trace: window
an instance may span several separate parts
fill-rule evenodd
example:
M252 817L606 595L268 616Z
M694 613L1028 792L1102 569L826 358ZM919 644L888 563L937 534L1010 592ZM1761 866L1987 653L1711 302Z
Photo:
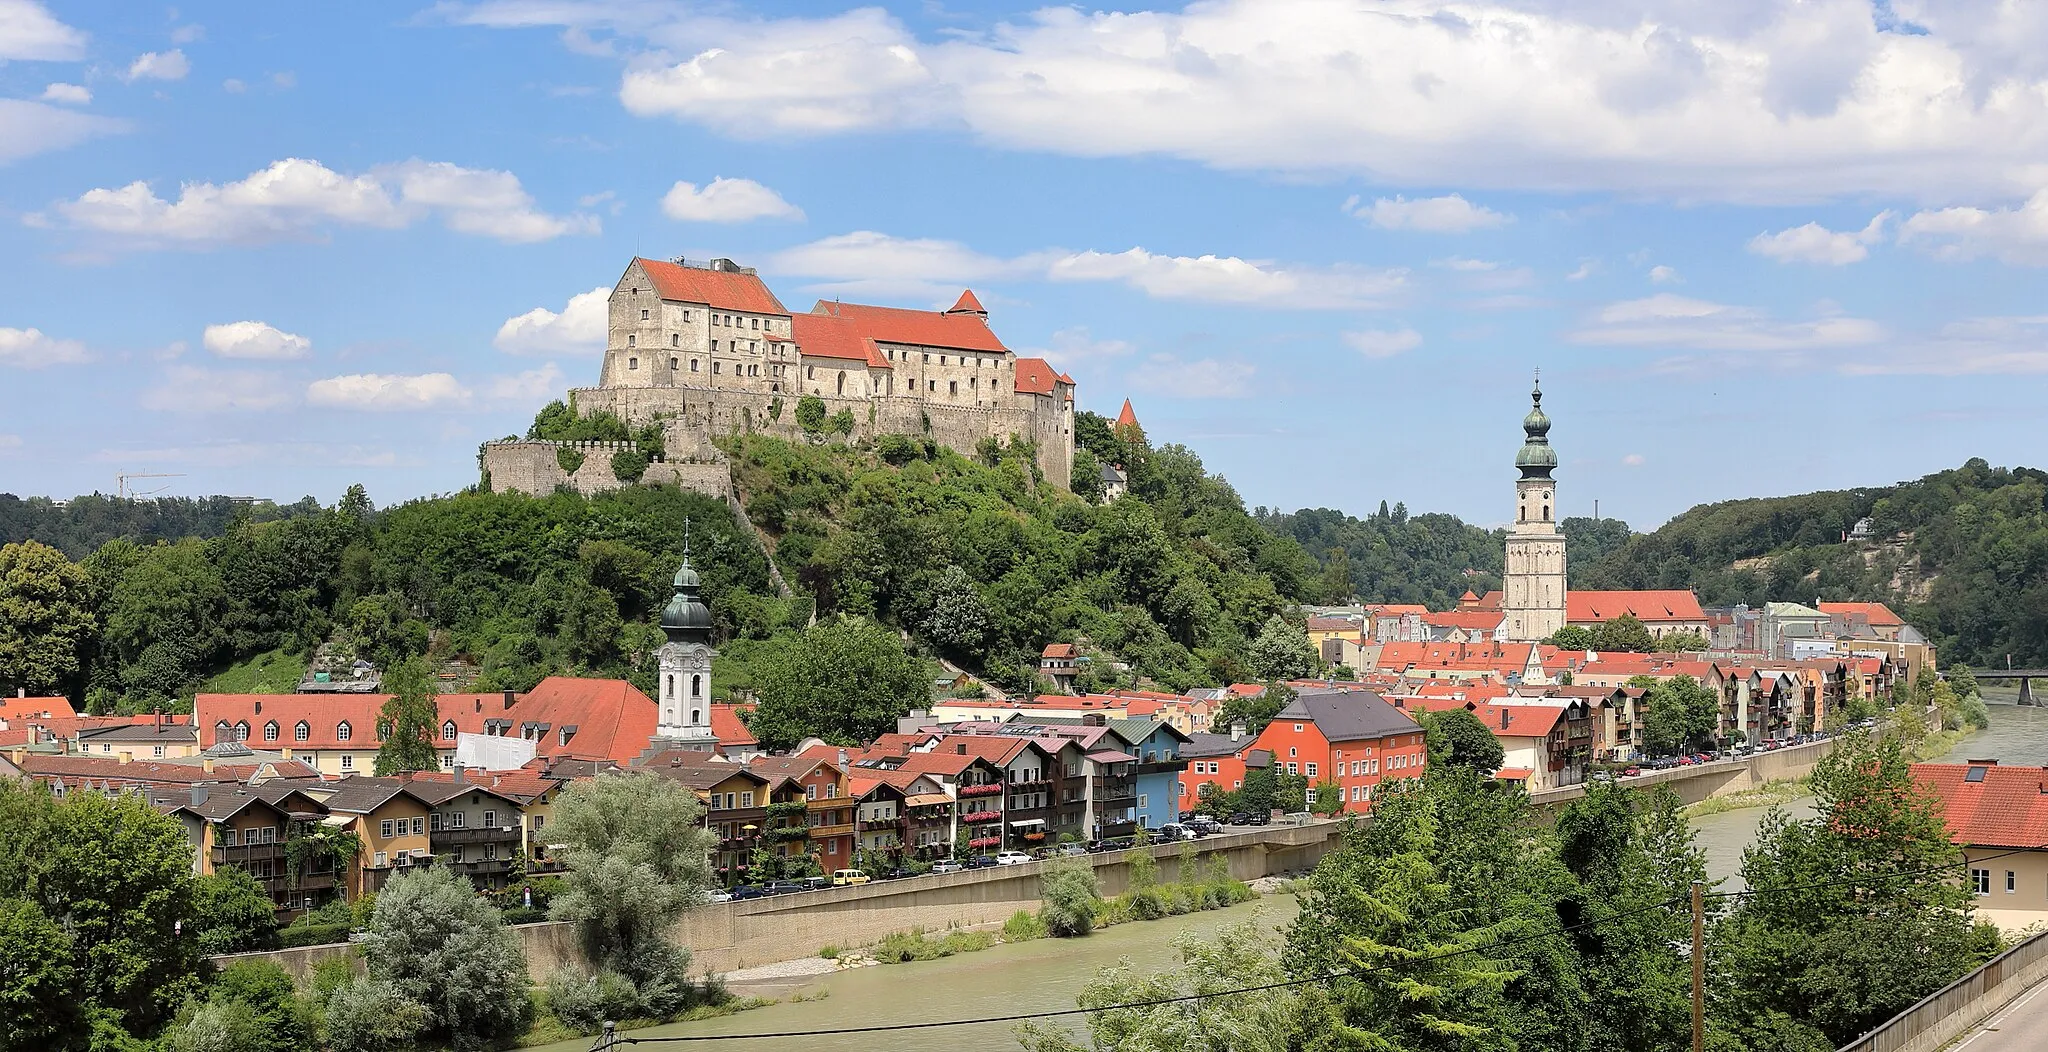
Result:
M448 819L451 828L459 829L466 827L466 813L460 811L450 812Z
M1293 757L1298 755L1298 750L1294 747L1290 747L1289 752L1289 756Z
M1316 777L1318 774L1318 764L1313 762L1305 764L1305 774L1309 777Z
M714 375L720 374L722 370L722 363L714 360L712 370Z
M957 381L949 381L949 396L957 396Z
M433 812L430 816L430 831L435 832L439 832L443 830L445 821L444 814L440 812Z
M805 795L807 800L815 800L817 797L817 788L815 785L805 786Z
M381 868L387 866L387 853L380 851L374 853L373 860L373 868Z
M700 362L696 359L692 359L690 363L690 371L695 372L700 371Z
M1304 725L1300 723L1294 723L1293 728L1294 732L1299 733L1304 730Z
M1138 798L1138 806L1141 810L1148 806L1148 794L1140 794Z
M1296 763L1290 762L1286 764L1287 772L1291 775L1298 774L1297 765Z
M277 829L273 826L260 827L257 831L260 835L260 842L267 844L276 842L276 837Z
M680 347L680 337L679 333L672 333L671 338L671 347Z
M2007 870L2005 873L2005 889L2008 894L2016 893L2016 875L2015 871Z
M238 845L239 831L233 827L229 827L223 834L223 846L232 847Z
M1990 891L1990 873L1989 869L1971 868L1970 873L1974 894L1985 897Z
M691 313L688 309L682 310L682 320L686 323L691 320Z
M633 334L629 334L628 339L628 346L633 347L637 346L637 335ZM637 359L632 359L632 367L637 369Z
M387 839L394 837L394 820L388 819L380 821L379 829L380 833L380 837Z
M483 814L483 823L485 827L494 828L497 826L497 812L493 809L486 809Z
M754 806L754 793L751 791L744 791L739 794L741 808L750 808Z
M294 732L294 740L297 742L305 742L309 740L310 736L310 727L308 723L304 721L300 721L295 725Z
M268 721L264 727L263 732L263 740L267 742L279 740L280 735L280 729L278 724L274 721Z
M679 371L679 359L673 356L670 360L670 367L672 371Z
M486 860L495 860L497 856L497 844L494 842L486 842L483 846L483 858Z
M650 311L647 309L643 309L641 313L642 316L642 320L650 320Z
M238 741L246 741L249 736L250 728L246 722L238 722L235 728L235 739Z
M160 745L156 746L153 746L153 757L161 758L165 756L165 747Z
M443 741L452 741L457 739L457 726L453 720L448 720L443 723L441 730L441 736Z
M338 724L336 730L336 740L345 742L350 740L352 736L352 729L349 723L345 721Z
M340 768L345 771L352 770L354 765L354 758L352 754L343 754L340 758Z

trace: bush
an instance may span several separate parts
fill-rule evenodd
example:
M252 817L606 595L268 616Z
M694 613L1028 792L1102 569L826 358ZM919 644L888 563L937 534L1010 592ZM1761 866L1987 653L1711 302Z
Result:
M1084 859L1066 859L1046 866L1041 881L1041 917L1049 934L1056 937L1073 937L1087 935L1094 926L1095 911L1101 899L1099 884L1091 864Z
M1131 916L1135 919L1149 921L1159 919L1167 914L1167 906L1159 889L1155 887L1144 887L1133 891L1126 896Z
M629 449L616 452L611 459L612 473L620 482L630 484L637 483L644 475L649 463L647 455L637 449Z
M640 1017L640 996L632 981L610 969L602 969L593 974L564 969L555 973L547 982L547 1000L549 1011L566 1026L582 1034L595 1034L601 1030L603 1021Z
M819 949L818 956L828 960L836 960L841 957L844 951L839 947L835 945L827 945Z
M278 932L278 946L288 948L346 942L350 929L348 925L326 924L296 924Z
M1025 910L1019 910L1006 921L1002 929L1002 937L1005 942L1024 942L1047 937L1047 932L1044 924L1035 913Z
M427 1026L429 1017L426 1007L403 996L395 985L387 981L358 977L348 984L335 990L326 1003L325 1014L326 1044L334 1052L400 1052L411 1047Z
M580 450L570 447L561 447L557 449L556 457L559 467L565 472L572 475L581 468L586 459L586 455Z

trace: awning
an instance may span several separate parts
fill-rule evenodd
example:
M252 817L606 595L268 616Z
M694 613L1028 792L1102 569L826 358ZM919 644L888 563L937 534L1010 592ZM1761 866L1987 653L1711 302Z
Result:
M943 793L935 794L921 794L908 796L905 801L906 806L912 807L949 804L953 802L952 798Z
M1135 762L1138 758L1121 752L1110 750L1086 753L1087 759L1100 763Z
M1045 825L1045 819L1025 819L1008 823L1013 827L1041 826Z
M1532 769L1526 768L1502 768L1495 773L1493 777L1497 780L1506 781L1526 781L1533 773Z

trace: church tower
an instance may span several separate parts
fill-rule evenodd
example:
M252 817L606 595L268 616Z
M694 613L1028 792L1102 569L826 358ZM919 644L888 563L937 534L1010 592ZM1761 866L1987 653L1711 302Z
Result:
M1552 474L1558 459L1547 438L1551 423L1541 407L1540 381L1532 392L1532 409L1524 419L1525 441L1517 455L1517 517L1506 541L1503 604L1507 639L1517 642L1537 642L1566 625L1566 563L1564 539L1556 524L1557 505Z
M683 563L673 579L674 595L662 613L661 627L668 641L659 649L658 716L655 747L711 752L719 742L710 725L712 663L717 653L711 645L711 615L699 594L700 578L690 565L686 543Z

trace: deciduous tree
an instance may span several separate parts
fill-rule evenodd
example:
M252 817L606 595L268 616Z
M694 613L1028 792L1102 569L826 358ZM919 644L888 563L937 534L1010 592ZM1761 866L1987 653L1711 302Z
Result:
M844 617L821 622L802 632L772 640L753 664L759 702L749 728L769 748L788 749L808 735L848 744L865 742L894 729L896 719L930 700L931 682L928 665L907 655L897 634L866 618Z
M1421 721L1426 730L1430 756L1429 765L1433 769L1441 765L1462 767L1483 775L1490 775L1499 769L1505 758L1504 749L1497 736L1474 714L1462 708L1453 708L1441 711L1423 713Z
M96 632L91 576L56 549L33 541L0 546L0 687L41 695L73 692L81 686L85 654Z
M1603 623L1593 630L1594 644L1592 649L1611 652L1649 652L1655 648L1655 640L1641 621L1629 614L1625 613Z
M439 770L439 757L434 742L438 735L439 717L433 681L424 661L414 657L386 672L383 684L392 694L381 709L379 719L386 735L377 752L374 772L379 776L390 776L406 772Z
M1248 651L1248 662L1257 676L1265 680L1285 680L1303 678L1313 675L1320 666L1321 659L1302 628L1276 614L1268 620Z
M523 1031L528 1021L527 973L518 940L506 925L500 912L477 894L467 879L437 865L398 876L380 892L363 947L371 978L391 983L401 997L426 1009L426 1032L450 1041L457 1049L486 1049Z

